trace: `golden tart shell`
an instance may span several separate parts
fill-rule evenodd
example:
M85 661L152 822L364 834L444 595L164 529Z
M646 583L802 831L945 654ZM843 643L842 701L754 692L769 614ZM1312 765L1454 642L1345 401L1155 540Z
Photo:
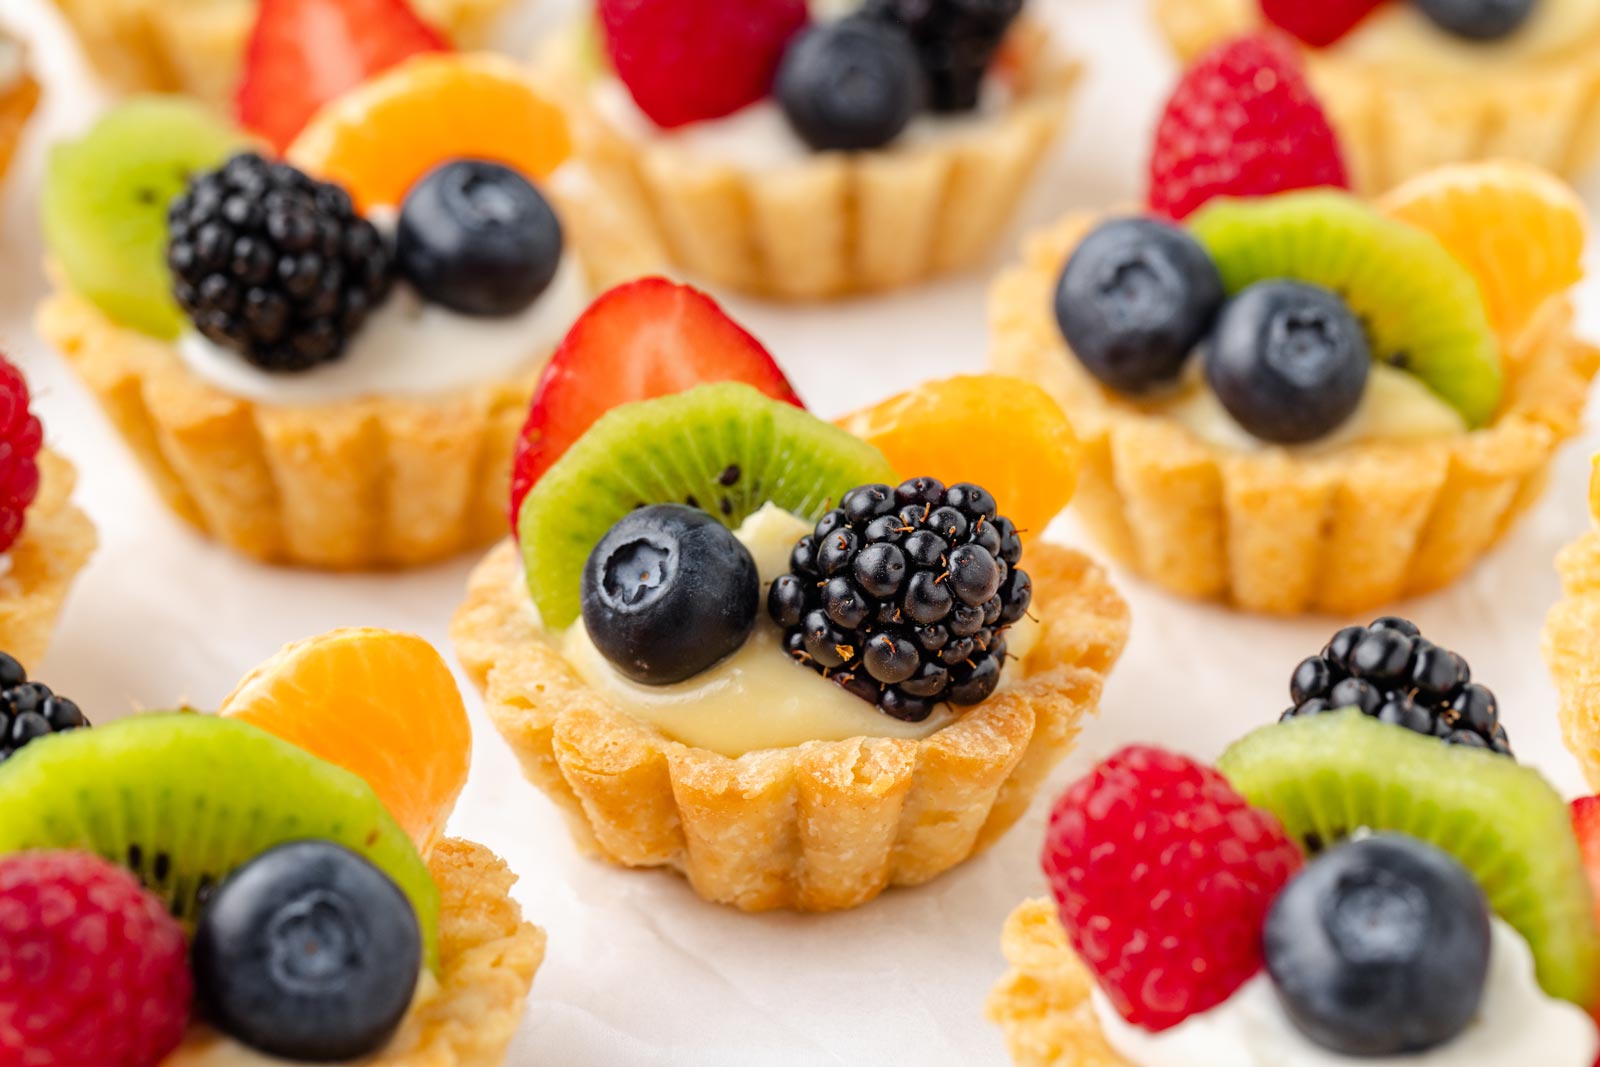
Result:
M97 544L97 535L89 517L69 500L77 477L69 461L47 449L39 453L40 485L36 498L26 512L24 530L10 551L10 569L0 577L0 648L33 670L48 646L58 618L73 581L89 559Z
M1559 716L1566 745L1580 763L1591 789L1600 791L1600 529L1593 529L1560 553L1555 561L1562 585L1563 597L1548 613L1542 636L1543 653L1559 695ZM1589 505L1592 516L1600 516L1600 466L1596 467L1590 483Z

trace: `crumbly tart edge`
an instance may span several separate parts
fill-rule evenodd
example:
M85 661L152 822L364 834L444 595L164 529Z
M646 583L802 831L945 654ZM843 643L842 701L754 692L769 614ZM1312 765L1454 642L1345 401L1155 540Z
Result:
M1470 78L1407 73L1360 63L1314 48L1303 50L1313 87L1338 131L1355 186L1367 193L1378 193L1443 164L1514 157L1571 179L1593 163L1600 150L1600 48L1589 48L1559 61L1535 67L1475 71ZM1221 41L1266 27L1255 0L1154 0L1153 15L1174 50L1185 63Z
M220 107L229 103L236 88L245 47L255 16L255 0L197 3L186 0L56 0L100 75L123 91L187 92ZM462 49L489 46L498 17L510 6L512 0L414 0L419 13Z
M40 85L25 68L21 77L14 85L0 90L0 179L4 178L21 139L24 127L38 104L41 94Z
M77 473L66 459L46 449L39 454L40 488L33 504L27 509L23 533L10 551L11 569L0 578L0 648L33 670L46 650L71 585L98 545L94 524L70 499Z
M1542 653L1558 693L1559 718L1565 743L1580 764L1591 789L1600 791L1600 456L1596 457L1590 484L1589 507L1597 526L1557 554L1556 565L1564 594L1548 613L1542 633Z
M433 850L428 865L440 892L440 992L407 1017L387 1048L360 1061L363 1067L498 1067L505 1062L506 1051L520 1023L534 976L544 957L547 937L540 928L523 921L521 908L509 893L517 878L495 854L482 845L460 839L444 839Z
M754 752L734 759L672 741L653 727L614 708L581 681L540 631L523 587L515 544L495 548L476 570L451 629L458 657L484 694L490 717L522 763L525 775L560 807L579 846L621 866L676 868L703 898L747 910L833 911L866 903L890 886L925 883L993 843L1020 817L1051 768L1071 749L1085 715L1097 711L1104 680L1126 645L1129 611L1101 569L1080 553L1050 545L1031 546L1024 564L1035 584L1034 612L1042 623L1040 637L1011 684L926 740L856 738Z
M531 351L528 366L514 376L427 398L376 397L318 405L274 406L227 394L192 374L172 345L117 324L69 288L58 270L50 269L54 290L38 307L35 326L88 386L172 510L194 527L253 560L345 571L421 566L491 544L506 533L511 459L537 377L551 351ZM623 220L597 203L598 190L579 182L552 192L594 293L646 271L655 261L617 231Z
M1092 979L1071 948L1053 905L1046 899L1026 900L1008 917L1002 935L1002 950L1010 968L993 989L986 1003L986 1015L1001 1028L1011 1057L1017 1067L1132 1067L1109 1047L1091 1006Z
M1064 405L1084 445L1082 479L1075 503L1079 515L1112 557L1168 591L1269 614L1354 613L1444 587L1463 574L1491 549L1541 494L1557 447L1579 430L1590 383L1600 368L1600 352L1574 335L1572 307L1567 299L1551 300L1506 348L1507 402L1491 427L1456 437L1414 442L1374 442L1307 457L1276 449L1250 454L1213 447L1168 418L1147 414L1103 391L1071 358L1051 313L1052 292L1062 263L1095 219L1081 215L1068 218L1028 240L1023 263L1000 275L990 294L991 368L1041 384Z
M543 48L536 65L559 90L571 118L581 155L619 203L623 203L679 267L728 288L780 300L817 300L900 288L976 264L992 251L1065 122L1082 65L1057 53L1039 25L1025 22L1017 26L1014 48L1023 91L1006 112L967 135L930 144L866 153L820 153L800 166L750 172L722 162L697 159L675 146L643 143L622 135L590 104L577 33L559 33Z

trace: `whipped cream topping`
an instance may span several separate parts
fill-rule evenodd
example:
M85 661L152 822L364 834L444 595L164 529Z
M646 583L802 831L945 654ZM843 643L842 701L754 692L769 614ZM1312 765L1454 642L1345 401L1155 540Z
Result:
M1278 1000L1269 975L1259 973L1223 1004L1161 1033L1150 1033L1123 1020L1097 988L1092 995L1093 1010L1112 1049L1136 1067L1451 1067L1592 1067L1600 1042L1594 1023L1576 1006L1546 995L1536 981L1532 953L1521 935L1497 917L1492 924L1491 959L1479 1017L1453 1041L1423 1053L1400 1057L1350 1058L1315 1045L1295 1028Z
M1481 74L1488 67L1516 65L1556 58L1596 47L1600 36L1600 0L1539 0L1525 22L1514 34L1497 41L1473 42L1442 31L1412 3L1385 3L1329 51L1344 58L1435 74Z

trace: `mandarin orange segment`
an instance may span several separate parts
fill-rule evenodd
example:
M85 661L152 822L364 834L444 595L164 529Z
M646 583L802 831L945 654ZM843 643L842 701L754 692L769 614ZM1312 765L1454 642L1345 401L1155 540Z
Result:
M1535 166L1510 160L1442 167L1412 180L1385 195L1379 205L1387 214L1432 233L1478 279L1493 326L1503 339L1516 338L1544 303L1581 279L1587 215L1583 203L1563 182Z
M1076 486L1081 455L1078 439L1062 408L1041 388L1031 383L999 375L973 375L931 382L841 419L840 426L877 447L902 477L933 476L947 483L973 481L990 491L1021 532L1035 536L1069 503Z
M471 730L459 689L444 659L421 637L377 629L342 629L290 645L249 674L223 702L221 714L249 722L359 776L371 785L425 856L437 840L467 779L471 754Z
M361 209L398 205L412 185L436 164L463 157L487 159L512 167L531 179L545 178L573 154L572 138L563 112L537 89L520 66L506 57L480 53L443 53L417 56L323 107L285 153L289 161L312 175L344 185Z

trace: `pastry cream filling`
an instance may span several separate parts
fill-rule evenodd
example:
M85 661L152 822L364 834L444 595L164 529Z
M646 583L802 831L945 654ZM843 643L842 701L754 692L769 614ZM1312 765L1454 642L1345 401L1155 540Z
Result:
M1577 55L1600 46L1600 0L1537 0L1533 11L1516 33L1495 42L1474 42L1446 33L1429 21L1416 4L1399 2L1384 4L1347 36L1327 50L1343 58L1434 74L1480 75L1488 68L1530 64Z
M580 619L560 639L563 654L587 685L613 706L654 725L678 742L734 757L756 750L794 746L810 741L836 741L857 737L926 738L959 716L949 705L939 705L923 723L909 723L894 719L805 666L794 663L782 646L782 632L762 609L750 638L738 651L697 676L677 684L662 686L641 685L615 671L590 639ZM751 552L760 574L763 606L767 586L787 570L790 553L797 540L810 532L810 525L770 503L743 522L735 535ZM1036 636L1036 625L1026 619L1007 630L1008 651L1021 658ZM1010 671L1001 674L1004 687Z
M1319 452L1364 442L1417 439L1465 433L1467 428L1461 416L1412 374L1375 362L1363 397L1355 413L1332 434L1294 449L1301 452ZM1195 377L1176 395L1156 404L1155 410L1179 422L1197 436L1211 444L1240 451L1259 451L1279 447L1253 436L1234 420L1211 390Z

